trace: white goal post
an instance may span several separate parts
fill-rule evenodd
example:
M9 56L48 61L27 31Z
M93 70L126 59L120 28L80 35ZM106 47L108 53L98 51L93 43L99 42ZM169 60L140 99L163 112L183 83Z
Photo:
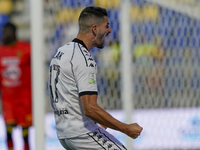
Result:
M131 71L133 67L132 66L132 56L130 55L132 50L131 47L131 40L132 40L131 36L131 32L130 13L130 0L123 0L121 1L121 5L120 18L119 16L121 26L120 33L121 37L120 38L121 45L120 43L120 48L122 56L121 59L121 63L122 87L122 95L121 97L122 101L123 109L125 116L126 123L130 123L132 122L131 118L132 118L133 109L132 82L132 71ZM133 148L132 140L130 137L126 136L126 145L127 149L132 150Z
M45 66L44 60L45 56L44 58L45 53L43 45L44 45L43 26L43 0L30 0L31 24L31 46L32 52L31 51L32 66L32 89L33 93L32 97L33 97L32 101L33 107L33 123L35 134L34 144L35 150L44 150L45 148L45 135L44 126L45 106L45 84L44 73L45 69L44 64Z

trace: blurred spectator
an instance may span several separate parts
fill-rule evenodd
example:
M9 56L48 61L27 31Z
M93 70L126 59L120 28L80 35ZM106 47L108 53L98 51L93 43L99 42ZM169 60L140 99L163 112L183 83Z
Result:
M3 114L4 119L6 124L7 140L7 145L9 150L13 150L13 145L12 134L13 128L20 124L22 128L24 143L24 150L29 150L28 137L28 130L32 123L32 118L31 95L31 64L30 49L31 51L30 44L27 42L21 41L17 39L16 33L17 29L15 25L11 23L8 23L3 26L2 32L2 36L0 48L0 75L1 81L0 79L1 94Z

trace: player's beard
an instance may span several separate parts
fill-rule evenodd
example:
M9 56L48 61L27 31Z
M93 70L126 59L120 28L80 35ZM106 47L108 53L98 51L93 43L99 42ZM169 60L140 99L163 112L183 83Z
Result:
M101 49L104 48L104 37L105 39L104 35L98 35L97 38L97 46L96 47Z

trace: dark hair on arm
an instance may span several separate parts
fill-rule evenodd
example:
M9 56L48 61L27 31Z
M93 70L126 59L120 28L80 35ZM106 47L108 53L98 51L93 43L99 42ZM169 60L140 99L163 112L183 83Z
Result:
M87 32L87 31L92 25L96 23L97 24L99 23L97 22L101 22L99 21L104 19L104 16L108 16L107 10L103 8L99 7L90 6L85 8L84 8L81 13L79 17L79 30L83 32Z

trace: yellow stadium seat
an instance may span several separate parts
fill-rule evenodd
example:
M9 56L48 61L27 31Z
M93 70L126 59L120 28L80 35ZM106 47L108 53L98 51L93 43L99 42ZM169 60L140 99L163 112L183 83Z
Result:
M145 5L141 7L136 5L132 5L131 8L130 13L130 17L131 21L143 21L147 20L156 21L158 19L159 11L157 6L151 5Z
M62 23L72 22L73 20L73 9L71 8L64 8L60 9L57 13L57 16L56 16L59 23L64 24Z
M120 6L121 0L112 0L112 4L113 8L118 8Z
M80 14L83 9L83 7L78 7L80 8L76 8L74 11L73 16L73 20L74 22L78 22L78 19Z
M106 9L117 8L120 6L121 0L95 0L95 5L98 6L106 8Z
M150 20L154 20L154 21L158 19L158 13L159 15L158 11L158 7L156 6L150 5L146 5L144 8L144 15L145 19Z
M57 16L56 17L58 22L62 24L64 23L71 22L78 22L78 19L80 14L83 9L83 7L71 8L65 7L67 8L62 8L57 12Z
M12 12L13 8L13 2L10 0L0 0L0 13L3 14L8 14Z
M133 5L131 8L130 13L130 17L131 21L138 21L142 18L141 13L140 7L136 6Z

